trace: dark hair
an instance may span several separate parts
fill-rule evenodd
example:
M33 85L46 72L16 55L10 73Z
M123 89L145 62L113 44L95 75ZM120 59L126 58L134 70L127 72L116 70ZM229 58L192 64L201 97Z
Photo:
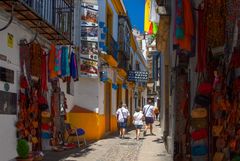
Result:
M135 110L136 112L140 112L140 108L138 106Z

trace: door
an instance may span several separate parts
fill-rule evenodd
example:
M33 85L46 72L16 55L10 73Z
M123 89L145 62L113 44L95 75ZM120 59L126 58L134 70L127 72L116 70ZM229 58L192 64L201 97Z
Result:
M108 132L110 132L111 128L110 130L111 124L111 88L112 90L111 85L111 83L107 82L105 84L105 130L106 134Z

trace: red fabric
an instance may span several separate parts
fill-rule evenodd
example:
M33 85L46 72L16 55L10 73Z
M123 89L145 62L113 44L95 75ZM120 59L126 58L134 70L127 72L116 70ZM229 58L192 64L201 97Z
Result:
M207 131L205 128L203 129L202 129L195 131L191 133L191 136L193 140L200 140L206 138L208 136Z
M20 87L25 89L28 88L28 83L26 77L22 75L20 81Z
M40 105L47 104L47 100L42 96L41 95L38 99L38 102Z
M213 88L211 83L204 82L200 84L198 88L198 92L201 94L206 95L207 93L207 95L211 93Z
M196 72L197 72L201 73L206 71L207 61L207 52L206 35L207 29L205 24L204 21L204 11L200 9L202 8L199 5L198 18L198 60L196 68Z
M239 68L240 66L240 55L239 51L235 48L231 58L230 67L235 68Z
M183 49L187 51L191 51L192 47L192 38L194 35L194 24L193 19L192 8L190 0L184 0L182 1L183 5L184 15L183 14L184 18L184 38L182 39L177 39L177 43L181 49Z
M47 76L46 69L47 71L46 67L47 63L46 65L46 53L47 52L43 51L42 60L41 69L42 67L41 74L41 87L43 91L47 91L48 90L47 87Z
M49 124L42 124L41 127L42 130L46 130L46 131L50 129L50 128Z

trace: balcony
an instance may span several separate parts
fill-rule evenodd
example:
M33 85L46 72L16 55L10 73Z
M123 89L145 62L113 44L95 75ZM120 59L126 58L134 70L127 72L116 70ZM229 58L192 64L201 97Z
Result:
M108 46L108 51L107 49L108 54L112 56L117 62L118 58L118 45L116 41L114 39L111 34L108 34L107 42Z
M23 22L26 26L35 30L40 34L50 41L55 42L58 44L72 44L72 38L73 16L74 8L73 4L73 0L0 0L0 8L3 8L5 11L10 12L12 11L12 7L14 4L14 15L19 21Z

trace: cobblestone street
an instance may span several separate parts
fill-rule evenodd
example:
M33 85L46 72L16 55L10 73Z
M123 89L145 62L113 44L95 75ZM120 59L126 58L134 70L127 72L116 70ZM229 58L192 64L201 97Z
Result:
M90 145L86 148L81 150L75 149L74 152L70 152L69 154L65 154L65 157L61 156L61 152L55 152L50 154L46 156L46 161L85 161L142 161L146 160L151 161L172 161L170 155L166 153L165 147L161 140L159 136L160 134L160 130L159 126L155 125L154 128L154 132L157 136L152 136L148 135L144 138L142 137L139 141L135 140L135 131L133 130L129 131L125 139L121 139L116 136L114 136L104 139L98 141Z

